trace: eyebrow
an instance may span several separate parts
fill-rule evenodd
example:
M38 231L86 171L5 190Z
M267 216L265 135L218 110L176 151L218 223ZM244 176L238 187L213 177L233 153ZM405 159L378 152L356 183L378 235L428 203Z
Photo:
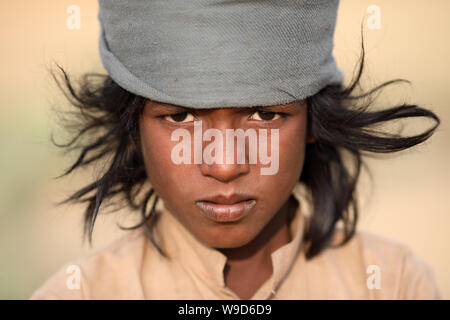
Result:
M295 106L291 104L287 104L285 105L281 105L263 106L257 108L260 109L268 109L273 108L277 110L277 111L290 110L290 109L295 107Z
M160 109L161 110L172 109L176 109L182 111L194 110L192 109L194 108L182 107L184 106L171 105L163 103L156 102L152 102L151 108L154 110L156 109L156 110Z
M187 107L160 102L152 101L152 109L160 109L164 110L169 108L173 110L186 112L193 111L205 111L212 110L218 108L199 108ZM260 110L271 109L271 108L275 109L280 112L289 110L295 107L294 102L286 104L278 105L263 106L241 107L224 107L227 108L232 108L237 110L241 109L252 110L250 109Z

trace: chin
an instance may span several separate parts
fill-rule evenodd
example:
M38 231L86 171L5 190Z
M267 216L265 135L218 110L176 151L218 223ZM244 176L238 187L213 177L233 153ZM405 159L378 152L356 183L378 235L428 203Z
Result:
M202 233L202 234L199 238L202 242L211 247L219 249L228 249L241 247L248 244L255 238L257 234L253 234L248 228L242 227L235 225L220 225L211 229L211 231Z

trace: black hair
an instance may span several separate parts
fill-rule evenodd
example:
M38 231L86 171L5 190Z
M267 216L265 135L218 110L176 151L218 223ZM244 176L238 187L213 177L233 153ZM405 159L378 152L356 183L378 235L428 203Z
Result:
M439 117L431 111L412 104L404 104L378 110L369 110L375 100L374 94L390 84L409 81L402 79L391 80L359 95L354 94L359 87L364 65L365 50L362 38L362 50L356 75L345 88L342 83L329 85L307 99L309 135L315 139L315 143L307 144L304 165L300 179L312 193L313 211L305 239L309 244L306 254L307 259L311 259L329 245L339 220L343 223L344 237L339 246L344 244L354 236L358 218L358 202L356 196L356 186L363 164L363 156L401 151L426 141L440 124ZM52 76L71 104L76 110L64 125L77 133L67 144L57 144L51 134L51 141L58 147L65 148L66 152L81 149L77 159L59 178L65 176L78 169L100 161L110 159L104 170L98 172L100 177L57 204L72 202L88 203L84 215L84 235L91 243L94 224L101 206L105 201L120 198L120 203L134 210L140 210L142 221L135 226L122 229L131 229L143 226L148 237L162 255L166 255L154 239L152 228L157 217L155 208L159 198L148 182L139 142L138 120L147 99L127 91L106 75L94 73L86 73L77 81L78 89L74 85L68 74L60 65L58 73L50 71ZM374 126L393 120L413 117L423 117L432 119L436 122L433 127L417 135L405 137L385 130L374 130ZM75 144L83 137L88 140L84 143ZM147 185L147 191L142 191Z

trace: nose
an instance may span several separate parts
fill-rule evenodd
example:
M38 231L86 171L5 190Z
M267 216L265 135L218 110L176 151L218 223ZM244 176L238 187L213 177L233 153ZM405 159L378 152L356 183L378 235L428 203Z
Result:
M222 182L229 182L250 172L250 167L248 155L249 151L246 140L243 145L235 140L234 147L233 143L229 146L226 138L222 138L223 143L222 146L222 156L218 156L218 161L204 161L200 164L200 168L202 175L211 177ZM240 162L238 159L238 154L243 155L245 160ZM221 132L223 137L226 136L224 128L218 132ZM228 154L232 158L228 159Z
M239 177L248 173L249 171L249 165L247 162L244 164L236 164L238 163L230 164L225 164L227 163L219 164L217 163L207 164L203 162L200 166L201 173L205 176L209 176L222 182L229 182Z
M222 137L222 144L215 145L218 147L222 147L222 157L218 156L219 161L203 161L200 165L200 170L202 175L211 177L222 182L229 182L250 172L250 166L248 156L248 151L249 153L246 137L244 140L243 145L240 143L233 137L234 143L231 143L228 147L227 135L226 133L228 129L234 129L239 128L238 124L234 122L233 113L232 109L218 109L213 111L209 119L210 121L205 122L205 128L211 128L216 130L216 134ZM244 163L238 161L238 154L242 155L243 153L245 159ZM226 160L229 153L234 154L234 158L231 162ZM204 151L205 144L203 144L202 148Z

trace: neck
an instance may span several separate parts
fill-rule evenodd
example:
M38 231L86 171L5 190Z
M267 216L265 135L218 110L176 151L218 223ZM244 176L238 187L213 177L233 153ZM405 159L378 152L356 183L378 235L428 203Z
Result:
M224 249L219 250L227 257L227 261L224 272L225 281L226 285L241 297L245 299L250 298L253 294L271 275L273 270L271 254L279 248L291 241L291 236L289 228L290 218L297 208L298 202L292 196L274 216L270 222L263 229L256 238L244 246L238 248Z

